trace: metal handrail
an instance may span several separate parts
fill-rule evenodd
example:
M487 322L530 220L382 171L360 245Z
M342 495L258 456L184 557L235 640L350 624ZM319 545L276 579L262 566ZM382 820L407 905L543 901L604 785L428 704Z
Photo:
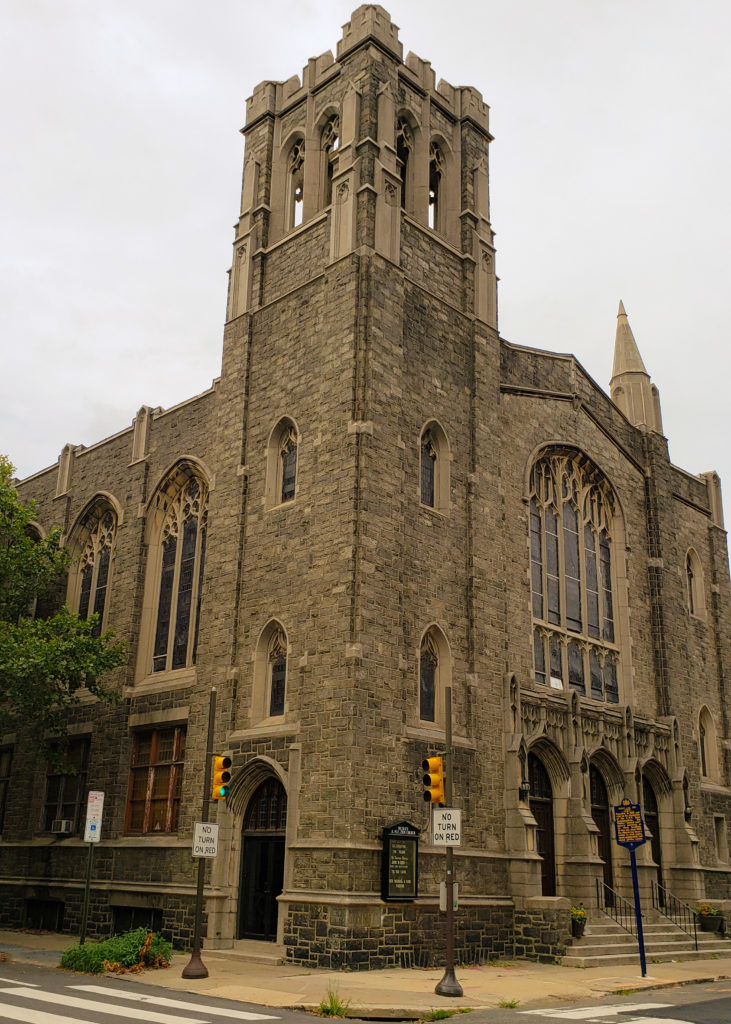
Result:
M694 910L687 904L677 898L671 891L652 880L651 885L652 902L653 908L665 916L693 938L696 951L698 950L697 925L697 917Z
M603 881L596 879L597 904L600 909L636 938L637 930L634 905L625 899Z

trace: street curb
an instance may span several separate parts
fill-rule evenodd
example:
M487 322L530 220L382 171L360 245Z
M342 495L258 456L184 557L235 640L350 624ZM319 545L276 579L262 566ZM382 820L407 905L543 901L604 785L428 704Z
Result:
M659 990L665 988L671 988L682 987L694 984L705 984L731 980L731 974L719 974L717 975L676 980L658 981L653 983L636 987L630 987L623 985L616 988L601 990L607 994L615 995L622 994L634 994L645 991Z

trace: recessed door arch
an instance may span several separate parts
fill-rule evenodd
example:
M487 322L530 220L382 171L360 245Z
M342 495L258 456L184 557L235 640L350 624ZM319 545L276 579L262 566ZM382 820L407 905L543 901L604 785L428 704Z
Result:
M662 847L660 833L660 820L658 804L654 788L647 776L643 775L642 781L644 818L646 829L651 835L651 854L656 866L656 880L660 886L664 886L662 868Z
M242 832L242 854L237 937L273 941L277 940L278 898L283 889L287 803L287 795L280 781L272 776L261 782L250 799L244 817Z
M536 848L542 859L541 870L542 896L556 896L555 837L553 805L553 791L548 771L539 757L533 753L528 754L528 775L530 787L529 808L537 823L536 838Z

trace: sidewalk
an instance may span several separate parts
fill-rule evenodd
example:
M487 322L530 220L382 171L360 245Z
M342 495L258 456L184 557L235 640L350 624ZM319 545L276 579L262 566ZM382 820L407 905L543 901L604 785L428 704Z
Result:
M393 969L370 972L336 972L283 965L274 966L251 963L227 952L203 950L202 959L209 971L209 978L196 981L182 979L181 973L190 955L175 953L171 968L118 977L162 987L281 1008L315 1010L331 989L342 1001L350 1001L349 1016L360 1018L416 1019L436 1009L493 1008L505 1001L519 1000L520 1008L590 1002L611 994L692 983L731 979L731 958L648 964L648 977L642 980L639 967L581 969L521 961L499 961L490 965L457 968L456 975L465 993L462 998L439 997L433 990L443 974L442 969ZM14 931L0 931L0 954L7 953L7 960L56 966L62 950L73 944L73 937L54 934L30 934Z

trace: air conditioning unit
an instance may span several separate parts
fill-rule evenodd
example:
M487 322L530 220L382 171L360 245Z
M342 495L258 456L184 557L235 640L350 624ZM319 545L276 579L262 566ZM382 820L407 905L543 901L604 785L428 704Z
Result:
M51 829L51 833L63 834L67 835L72 833L73 829L73 820L69 819L57 819L52 822Z

